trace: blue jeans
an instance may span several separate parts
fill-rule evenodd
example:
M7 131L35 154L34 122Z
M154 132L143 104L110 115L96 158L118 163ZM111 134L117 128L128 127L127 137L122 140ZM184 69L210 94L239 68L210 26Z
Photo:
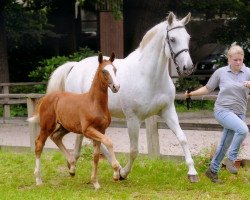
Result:
M249 131L248 127L244 121L245 119L245 115L243 114L238 115L232 112L223 110L215 111L214 115L219 124L223 126L223 132L222 137L220 143L212 160L210 166L211 171L217 174L220 168L220 165L228 149L228 159L232 160L232 161L236 160L238 155L239 149L242 143Z

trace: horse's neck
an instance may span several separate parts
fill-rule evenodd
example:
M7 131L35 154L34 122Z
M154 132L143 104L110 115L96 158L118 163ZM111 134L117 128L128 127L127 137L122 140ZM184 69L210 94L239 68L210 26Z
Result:
M96 105L100 105L104 107L104 108L107 107L108 101L108 85L102 82L101 80L102 80L100 76L103 76L102 72L98 68L93 80L91 87L89 91L89 93L93 102L97 102L98 104Z
M155 80L155 82L159 82L161 78L165 78L167 77L162 74L169 76L168 67L169 62L169 58L165 55L164 48L164 43L161 38L156 39L158 40L153 40L140 52L139 61L140 64L137 66L141 68L141 70L148 76L145 76L151 80ZM140 49L137 50L140 51Z

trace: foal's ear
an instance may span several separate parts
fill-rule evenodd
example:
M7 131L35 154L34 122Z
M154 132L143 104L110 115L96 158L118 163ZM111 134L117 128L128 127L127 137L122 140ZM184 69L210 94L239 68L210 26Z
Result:
M113 51L112 53L109 60L112 62L115 60L115 53Z
M103 57L102 52L99 52L98 59L99 63L102 63L103 61Z
M188 15L181 20L182 24L185 25L190 21L191 17L191 13L189 11Z

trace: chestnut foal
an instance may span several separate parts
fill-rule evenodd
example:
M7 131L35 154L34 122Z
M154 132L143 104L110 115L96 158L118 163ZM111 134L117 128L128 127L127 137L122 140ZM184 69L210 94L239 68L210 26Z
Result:
M96 190L100 187L97 176L97 169L99 160L100 144L102 143L108 148L110 155L111 153L112 167L114 171L113 179L117 181L120 177L119 175L120 165L115 156L111 139L104 135L106 129L109 125L111 121L111 117L108 108L108 87L115 93L119 91L120 86L116 79L116 68L112 63L116 57L113 52L109 60L105 60L100 53L98 57L99 65L90 89L88 93L78 94L67 92L54 92L42 98L37 108L38 112L36 115L28 119L29 122L34 123L40 121L40 133L35 142L35 147L36 163L34 172L36 180L36 184L38 185L42 184L40 169L41 165L40 157L46 140L49 136L64 154L67 160L70 174L73 176L75 171L76 160L67 150L62 141L63 136L70 132L81 134L93 140L94 150L92 175L91 180Z

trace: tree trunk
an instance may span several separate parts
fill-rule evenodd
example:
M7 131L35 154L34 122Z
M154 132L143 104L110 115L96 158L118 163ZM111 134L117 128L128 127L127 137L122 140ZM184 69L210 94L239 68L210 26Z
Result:
M9 82L9 75L8 62L7 45L7 40L5 31L4 20L3 9L0 8L0 82Z

